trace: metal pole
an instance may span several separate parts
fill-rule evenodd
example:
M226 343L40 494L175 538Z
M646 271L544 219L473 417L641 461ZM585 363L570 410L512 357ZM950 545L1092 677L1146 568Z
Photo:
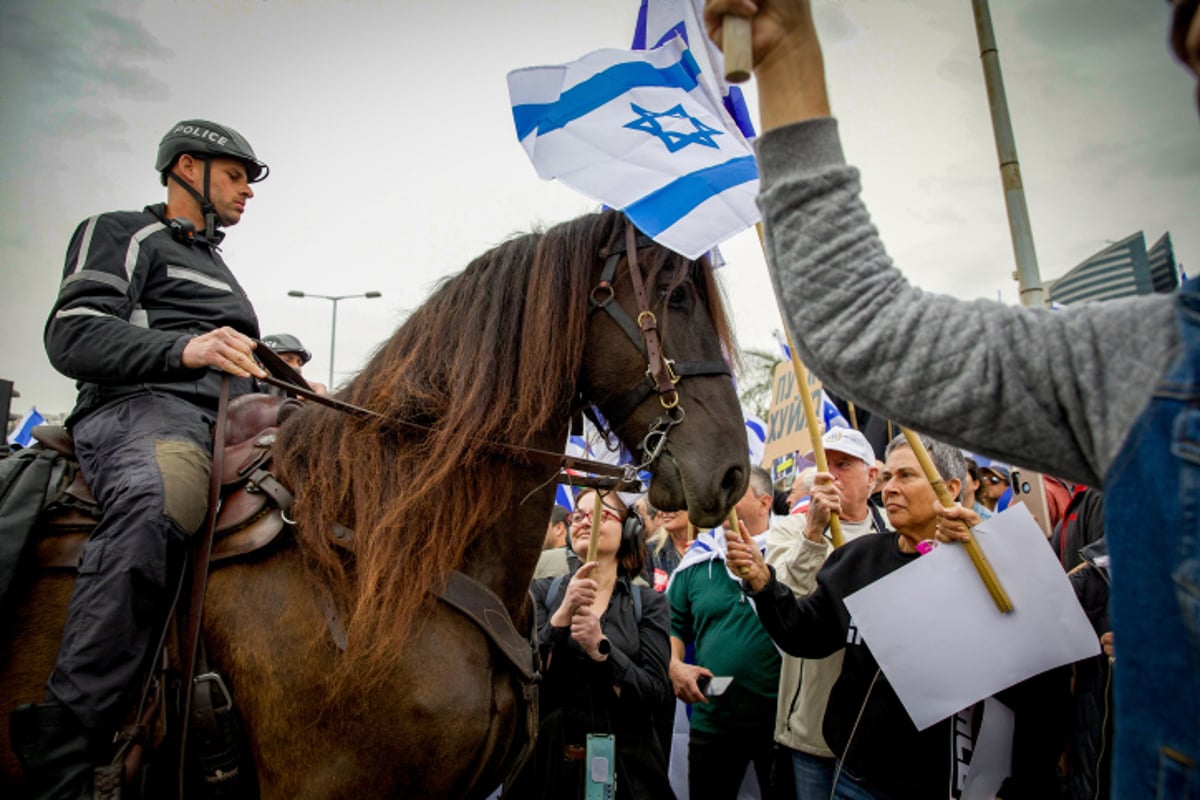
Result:
M998 52L987 0L972 0L979 44L1006 204L1017 267L1013 277L1018 281L1022 306L1030 307L1045 307L1045 296L1040 277L1009 111L1000 68Z
M290 290L287 296L302 298L306 297L329 300L332 304L332 313L330 339L330 356L328 388L332 391L334 384L336 336L337 316L337 305L340 300L359 298L374 299L382 296L381 292L373 290L358 294L332 296L328 295L307 293L300 290Z
M328 389L331 393L334 388L334 371L335 349L336 334L337 314L337 304L341 297L331 297L332 305L331 339Z

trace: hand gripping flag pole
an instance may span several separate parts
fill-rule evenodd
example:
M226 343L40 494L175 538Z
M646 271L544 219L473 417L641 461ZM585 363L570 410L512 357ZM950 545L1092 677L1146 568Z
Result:
M998 609L1003 613L1010 613L1013 609L1013 605L990 564L978 544L970 527L967 526L968 539L964 544L970 558ZM901 426L901 430L934 490L942 507L949 508L957 503L951 496L947 489L919 435L909 428Z
M789 332L788 341L791 358L800 395L806 422L812 443L815 464L818 472L828 472L828 466L817 415L808 385L808 371L797 355ZM829 524L832 543L835 548L842 546L844 538L840 523L839 514L831 511Z

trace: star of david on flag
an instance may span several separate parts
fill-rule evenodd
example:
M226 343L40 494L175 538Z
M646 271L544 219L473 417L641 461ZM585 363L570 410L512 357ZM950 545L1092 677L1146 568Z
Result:
M659 243L689 258L698 258L712 247L757 222L758 174L750 146L723 109L687 48L677 36L653 51L599 50L569 64L521 69L507 75L517 135L541 178L558 180L595 200L624 211L639 229Z
M639 118L624 126L636 130L641 130L656 136L662 141L669 151L673 153L691 144L719 148L712 137L722 134L722 131L709 127L683 110L682 105L678 105L666 111L657 113L640 107L636 104L630 105ZM683 123L685 130L677 130L672 123ZM686 131L689 124L691 129Z

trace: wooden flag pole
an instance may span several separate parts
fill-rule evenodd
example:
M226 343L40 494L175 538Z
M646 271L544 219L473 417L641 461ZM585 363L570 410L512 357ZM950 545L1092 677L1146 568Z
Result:
M726 15L723 19L723 28L722 37L726 80L731 83L741 83L747 81L752 71L751 21L749 17Z
M799 358L789 332L785 330L785 334L805 417L805 421L813 448L814 458L818 472L828 472L827 463L819 423L808 385L807 370ZM836 513L831 513L829 523L832 544L836 548L844 544L844 538L840 524L840 519ZM765 262L767 258L763 225L761 221L755 225ZM785 316L780 308L781 320ZM730 17L726 15L726 22Z
M603 500L604 495L598 491L595 491L596 505L591 516L591 530L587 553L587 562L592 562L598 559L599 531L603 516L604 507Z
M812 443L815 464L818 472L829 472L816 410L808 386L807 370L797 356L788 333L788 343L797 384L800 395L806 422ZM838 514L831 511L829 523L832 543L835 548L842 546L844 539Z
M1012 603L975 538L970 526L967 526L968 540L964 543L970 558L998 609L1003 613L1010 613L1013 609ZM955 504L955 499L951 497L928 452L918 434L908 428L901 426L901 430L943 507L949 508Z
M742 532L738 527L738 509L730 509L730 528L733 532L733 535L738 537L742 536ZM739 575L745 575L745 573L750 571L750 567L744 565L737 568Z

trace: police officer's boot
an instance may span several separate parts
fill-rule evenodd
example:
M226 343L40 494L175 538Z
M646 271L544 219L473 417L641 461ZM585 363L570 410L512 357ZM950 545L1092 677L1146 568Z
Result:
M56 701L40 705L22 705L13 711L10 718L10 732L13 749L25 771L27 780L25 797L31 800L79 800L92 798L94 765L90 737L69 709Z

